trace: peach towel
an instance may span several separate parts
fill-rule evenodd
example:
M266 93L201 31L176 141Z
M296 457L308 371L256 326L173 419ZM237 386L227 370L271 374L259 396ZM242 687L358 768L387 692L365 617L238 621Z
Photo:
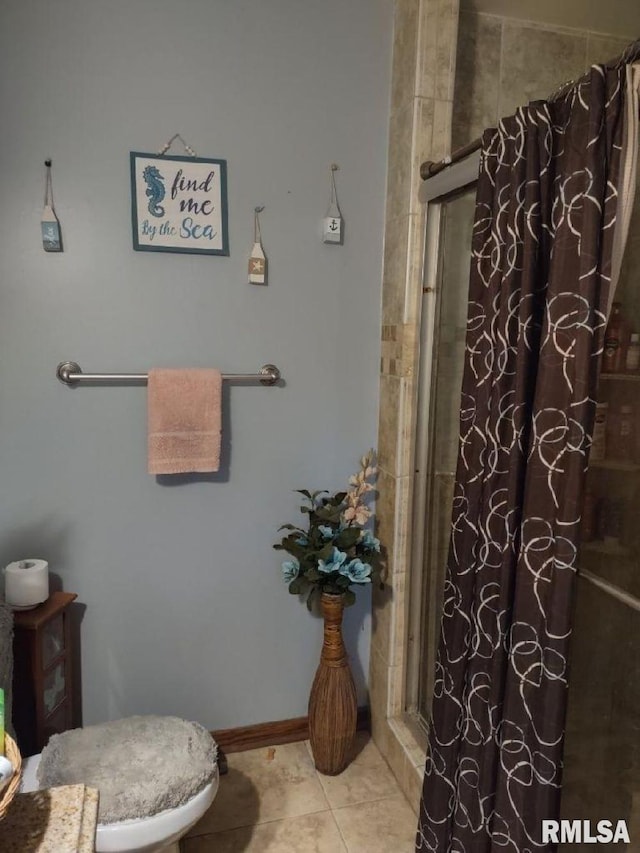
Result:
M212 369L154 369L149 371L148 380L148 469L150 474L171 474L218 471L220 462L221 426L221 395L222 379L220 371Z

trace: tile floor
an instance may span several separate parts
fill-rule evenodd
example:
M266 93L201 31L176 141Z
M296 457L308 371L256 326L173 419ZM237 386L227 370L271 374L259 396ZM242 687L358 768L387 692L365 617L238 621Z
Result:
M326 853L413 853L417 817L401 791L393 775L368 734L360 733L357 739L354 761L342 774L336 777L323 776L315 770L307 741L228 755L229 773L221 778L219 792L210 810L181 843L181 853Z

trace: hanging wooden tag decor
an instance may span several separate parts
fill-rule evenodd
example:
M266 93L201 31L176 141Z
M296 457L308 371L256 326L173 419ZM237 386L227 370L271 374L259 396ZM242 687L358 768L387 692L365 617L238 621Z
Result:
M325 217L323 221L323 242L337 244L341 244L343 240L343 222L337 196L337 191L335 179L335 173L340 167L334 163L330 165L331 173L331 188L330 203Z
M254 243L249 260L248 267L248 280L250 284L267 285L267 261L262 244L259 215L264 209L264 207L256 207L254 210Z
M45 184L44 207L41 219L41 229L43 248L46 252L62 252L62 242L59 222L54 211L51 172L52 161L48 158L45 162L46 174Z

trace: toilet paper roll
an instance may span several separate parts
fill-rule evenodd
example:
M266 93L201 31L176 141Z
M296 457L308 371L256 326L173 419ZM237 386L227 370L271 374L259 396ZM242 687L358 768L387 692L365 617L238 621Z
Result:
M23 559L9 564L4 570L5 580L5 600L11 607L24 609L32 608L45 601L49 595L48 563L40 559Z

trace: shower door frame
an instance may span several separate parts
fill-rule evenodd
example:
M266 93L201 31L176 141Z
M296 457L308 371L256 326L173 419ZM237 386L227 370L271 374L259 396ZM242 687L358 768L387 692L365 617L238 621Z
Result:
M405 709L412 721L425 731L419 712L420 700L421 669L424 665L423 656L423 635L426 630L426 612L429 605L427 597L435 579L427 569L428 551L425 534L426 520L430 511L429 498L433 469L430 451L433 408L432 392L435 349L438 342L439 284L442 267L440 252L444 204L477 184L480 158L479 151L448 167L422 184L419 197L425 205L425 245L423 257L419 354L418 365L412 513L411 560L405 692ZM431 652L434 664L438 637Z

